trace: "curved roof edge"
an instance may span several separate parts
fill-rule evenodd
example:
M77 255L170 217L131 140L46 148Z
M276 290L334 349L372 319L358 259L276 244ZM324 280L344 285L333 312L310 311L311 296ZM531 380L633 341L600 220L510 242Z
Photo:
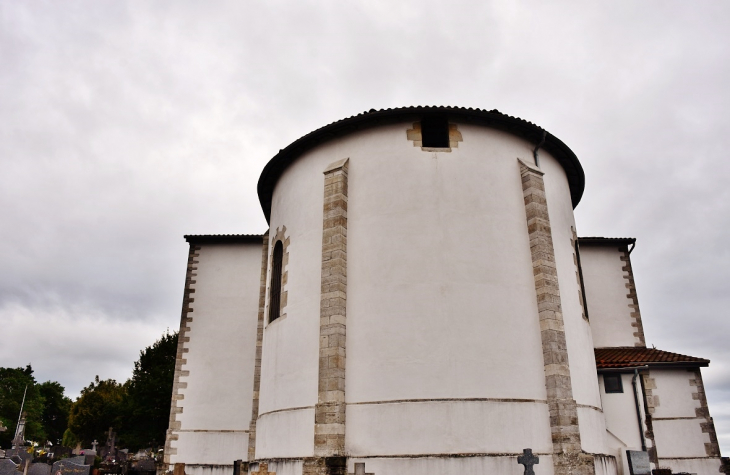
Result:
M479 109L445 106L413 106L378 110L372 109L366 112L328 124L303 136L283 149L268 162L260 176L257 189L263 212L268 222L270 217L272 194L276 183L283 172L291 163L304 153L322 143L361 130L381 125L410 120L418 120L422 114L431 113L445 114L449 120L480 125L508 132L535 144L542 142L544 129L530 122L504 114L495 109L490 111ZM564 169L568 179L573 207L577 206L583 194L585 183L585 175L578 159L569 147L556 137L546 132L545 141L541 147L557 159Z

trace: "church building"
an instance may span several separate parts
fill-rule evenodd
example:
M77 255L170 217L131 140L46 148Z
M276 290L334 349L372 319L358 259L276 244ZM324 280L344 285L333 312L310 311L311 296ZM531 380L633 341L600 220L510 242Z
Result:
M647 347L631 262L635 238L578 237L573 212L584 191L584 172L575 154L560 140L535 124L499 112L452 107L408 107L366 112L316 129L283 149L263 168L257 190L269 230L262 235L188 235L189 251L165 460L169 470L190 475L437 475L600 474L680 473L717 474L726 469L706 400L701 371L709 360Z

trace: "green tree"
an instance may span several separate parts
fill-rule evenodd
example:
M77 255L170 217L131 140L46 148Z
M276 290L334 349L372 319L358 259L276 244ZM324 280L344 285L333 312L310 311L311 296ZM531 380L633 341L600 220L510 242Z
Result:
M106 440L104 433L112 426L117 427L120 419L125 392L124 386L111 379L100 381L97 375L95 381L81 391L81 396L72 404L69 416L68 427L73 434L84 444L89 445L94 439L101 440Z
M132 378L126 384L125 414L123 426L120 426L120 438L133 450L163 444L168 426L178 338L178 333L166 333L151 346L141 351L139 360L135 362Z
M36 383L31 365L28 365L24 368L0 368L0 418L3 424L8 430L0 433L0 447L9 447L15 434L18 418L25 393L25 403L22 411L26 413L25 440L33 440L43 444L46 440L46 433L43 426L42 419L44 400Z
M72 400L64 395L64 387L58 382L47 381L38 386L40 393L44 400L44 406L42 416L42 422L47 438L54 444L60 443L67 428L70 409L72 404Z

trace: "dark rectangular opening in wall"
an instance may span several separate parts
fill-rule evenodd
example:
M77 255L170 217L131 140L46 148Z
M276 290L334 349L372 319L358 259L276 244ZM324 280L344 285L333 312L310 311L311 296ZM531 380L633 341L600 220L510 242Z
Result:
M623 393L622 379L621 374L615 373L611 374L603 374L605 393Z
M424 116L421 121L422 147L438 148L450 148L448 122L445 116Z

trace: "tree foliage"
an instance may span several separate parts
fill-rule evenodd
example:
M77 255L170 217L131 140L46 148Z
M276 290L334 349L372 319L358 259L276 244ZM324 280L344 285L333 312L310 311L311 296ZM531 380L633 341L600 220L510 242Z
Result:
M132 378L126 383L125 419L121 429L120 435L129 448L134 450L145 447L160 445L164 443L165 435L168 425L178 339L177 333L170 334L166 333L151 346L141 351L139 360L135 362Z
M69 414L72 403L71 399L64 395L64 387L58 382L48 381L38 385L39 391L44 400L44 406L41 419L45 430L47 439L54 444L60 444L68 424Z
M68 425L68 430L64 436L64 444L76 440L87 446L95 439L101 441L106 440L105 433L112 426L117 434L119 443L132 450L163 444L168 426L177 346L177 333L166 333L150 347L141 350L139 360L135 362L132 378L122 385L113 380L97 380L82 391L81 396L72 404Z
M42 443L49 439L54 445L60 442L69 447L79 442L88 447L95 439L103 443L110 426L117 432L119 443L133 450L164 444L168 424L178 338L177 334L167 332L153 344L141 351L139 360L135 362L132 378L122 385L111 379L101 380L97 376L94 382L82 390L80 397L74 402L64 395L64 387L57 382L50 381L40 384L36 383L31 366L24 368L0 368L0 421L7 430L0 433L0 447L9 447L14 436L24 391L28 387L24 409L26 415L26 439Z
M8 430L0 433L0 447L9 447L14 437L24 393L26 391L23 411L26 415L25 440L33 440L42 444L46 441L51 434L55 435L60 427L64 427L64 421L67 417L70 400L63 395L64 388L57 382L36 383L32 367L29 365L24 368L0 368L0 418L3 424Z
M100 440L106 440L104 433L112 426L117 426L120 419L123 401L125 394L124 386L112 379L102 380L97 376L95 381L81 391L81 395L72 405L69 416L68 427L78 440L87 446L95 439Z

